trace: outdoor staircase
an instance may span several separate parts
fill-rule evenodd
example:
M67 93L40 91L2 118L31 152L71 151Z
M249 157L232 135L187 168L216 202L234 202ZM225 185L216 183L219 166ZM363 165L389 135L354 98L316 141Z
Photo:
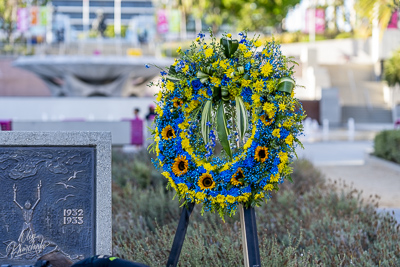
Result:
M342 108L342 117L341 119L343 124L347 123L349 118L354 118L356 123L392 123L392 112L384 102L383 93L383 82L375 80L373 65L347 63L344 65L324 65L322 66L328 70L331 82L331 87L338 88L340 101Z

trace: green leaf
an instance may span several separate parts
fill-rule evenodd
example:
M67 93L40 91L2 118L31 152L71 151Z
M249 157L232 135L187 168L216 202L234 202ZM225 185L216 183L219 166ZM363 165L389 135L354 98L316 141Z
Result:
M241 97L240 96L236 96L235 98L236 106L236 118L238 127L239 135L240 139L243 140L245 132L247 131L248 127L248 119L246 109L244 105L244 103Z
M228 139L229 131L228 133L226 118L224 110L224 105L222 101L221 101L218 107L217 112L217 129L218 137L220 141L223 148L230 158L232 158L232 155L229 142Z
M280 79L278 83L278 91L284 92L290 94L291 94L293 89L295 85L295 84L294 80L288 77L284 77Z
M221 97L221 88L219 87L214 87L213 90L213 97L214 101L216 101L220 99Z
M224 53L227 58L229 58L235 53L238 48L239 45L238 40L229 40L225 38L221 38L220 41L221 44L224 48Z
M207 124L207 122L211 121L211 114L212 102L213 101L209 100L205 103L202 113L201 122L201 131L205 145L208 144L209 140L210 127Z

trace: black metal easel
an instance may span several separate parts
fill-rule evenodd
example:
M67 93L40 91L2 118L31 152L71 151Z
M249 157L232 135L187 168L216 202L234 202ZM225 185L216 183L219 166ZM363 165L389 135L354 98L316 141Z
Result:
M254 208L250 207L251 208L243 208L243 211L241 211L241 216L242 230L245 264L245 266L254 267L261 267L258 239L255 214ZM195 203L189 203L188 205L183 207L181 215L173 243L167 263L167 267L176 267L178 263L181 251L183 245L189 222L189 218L193 210Z

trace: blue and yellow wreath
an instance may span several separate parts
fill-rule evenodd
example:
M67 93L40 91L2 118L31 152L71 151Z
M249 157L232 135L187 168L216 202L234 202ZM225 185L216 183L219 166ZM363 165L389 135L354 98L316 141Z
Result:
M250 40L245 32L238 33L240 40L233 40L230 34L224 34L219 43L210 31L211 43L205 43L204 34L200 33L189 49L185 51L178 49L179 57L167 71L161 71L162 77L157 86L161 87L156 100L156 112L153 148L158 158L154 161L157 168L161 167L169 185L176 190L179 199L185 203L194 202L203 206L202 211L218 212L221 216L234 214L238 205L255 206L270 198L270 191L278 190L285 177L290 179L291 169L288 165L294 156L296 143L301 145L298 137L302 131L302 121L305 115L301 105L294 97L293 65L294 61L282 55L279 45L273 41L264 44L257 37Z

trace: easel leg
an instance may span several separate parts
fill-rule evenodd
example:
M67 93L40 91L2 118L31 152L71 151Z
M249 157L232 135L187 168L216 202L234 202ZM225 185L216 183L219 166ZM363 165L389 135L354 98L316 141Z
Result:
M261 265L259 247L257 231L256 221L254 208L243 208L243 206L240 206L241 230L242 230L243 246L244 260L245 262L244 267L260 267Z
M167 263L167 267L173 267L177 266L181 251L183 245L189 222L189 218L193 210L195 204L193 203L189 203L187 207L183 206L180 219L179 222L174 239L173 243Z

